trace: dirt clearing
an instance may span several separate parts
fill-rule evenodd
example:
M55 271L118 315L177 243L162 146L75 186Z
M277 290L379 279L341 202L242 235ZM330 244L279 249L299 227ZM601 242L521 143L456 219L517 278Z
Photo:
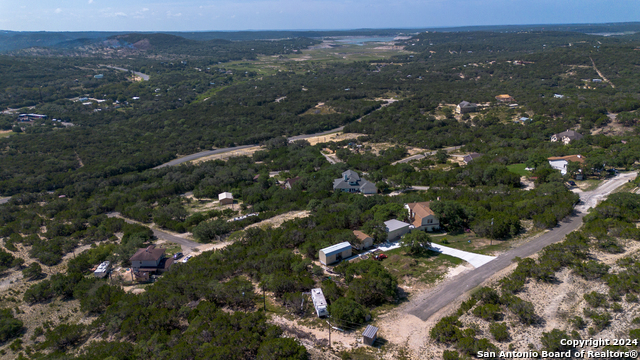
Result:
M308 217L310 215L310 211L292 211L287 213L275 216L275 217L247 226L246 229L256 227L264 228L271 227L277 227L281 226L284 222L295 219Z

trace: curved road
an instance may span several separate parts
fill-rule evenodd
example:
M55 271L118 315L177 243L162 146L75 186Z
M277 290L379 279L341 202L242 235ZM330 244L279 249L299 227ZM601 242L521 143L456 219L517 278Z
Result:
M10 197L5 197L7 198L0 198L0 204L4 204L8 202L10 199Z
M580 227L583 218L589 209L595 206L615 189L634 178L637 174L633 172L619 175L606 181L593 191L580 193L581 202L575 209L575 213L563 221L559 226L521 246L510 250L484 265L466 273L461 274L437 287L432 291L421 295L416 299L412 300L406 312L426 321L442 308L452 303L459 297L480 285L497 272L509 266L516 257L524 258L533 255L549 245L563 240L566 235Z
M214 150L208 150L196 153L172 160L168 162L155 167L153 169L157 169L169 166L173 166L177 165L211 155L229 152L238 150L259 145L256 144L251 145L245 145L234 147L223 148ZM306 134L289 137L287 139L291 141L301 140L313 137L326 135L341 131L343 130L345 126L341 126L337 128L312 134ZM381 105L381 107L375 110L376 111L398 100L393 100ZM355 121L359 121L369 114L367 114Z

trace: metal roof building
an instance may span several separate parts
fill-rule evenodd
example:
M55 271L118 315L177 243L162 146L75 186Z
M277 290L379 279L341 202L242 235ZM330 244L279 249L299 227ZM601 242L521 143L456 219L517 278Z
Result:
M377 338L377 333L379 329L377 327L370 325L368 325L364 331L363 334L363 341L365 344L373 346L373 345Z
M350 242L343 242L320 250L319 255L320 262L325 265L328 265L342 260L342 259L350 257L352 254L352 248Z
M228 192L224 192L219 194L219 201L221 205L230 204L234 203L233 202L233 197L232 193Z
M400 237L409 232L410 232L413 227L408 223L397 220L389 220L384 222L388 235L386 240L391 240Z

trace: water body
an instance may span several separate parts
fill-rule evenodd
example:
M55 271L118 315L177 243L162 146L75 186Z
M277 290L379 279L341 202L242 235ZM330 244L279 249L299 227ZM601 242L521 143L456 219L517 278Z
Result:
M366 43L371 42L390 42L394 41L395 37L349 37L345 38L333 38L338 43L348 44L362 46Z

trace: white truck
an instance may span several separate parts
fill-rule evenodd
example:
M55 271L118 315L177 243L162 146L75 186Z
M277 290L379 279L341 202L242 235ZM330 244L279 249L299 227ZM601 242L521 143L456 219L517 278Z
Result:
M327 309L327 305L326 300L321 289L320 288L316 288L311 290L311 295L314 306L318 317L328 316L329 314Z

